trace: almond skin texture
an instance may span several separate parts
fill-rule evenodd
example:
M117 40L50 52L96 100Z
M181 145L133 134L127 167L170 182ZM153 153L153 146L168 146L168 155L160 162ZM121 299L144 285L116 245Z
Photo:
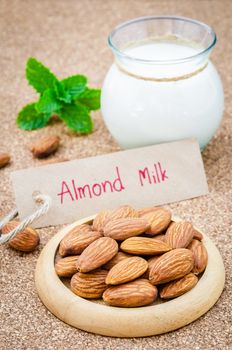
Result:
M109 221L108 221L104 227L104 236L113 238L113 239L122 241L130 237L132 237L140 234L147 230L150 226L146 220L138 218L119 218L121 219L117 219Z
M194 257L194 266L192 270L192 271L194 274L198 274L202 273L205 269L207 265L208 259L208 254L206 249L203 244L199 241L195 239L194 238L188 247L192 252Z
M165 235L166 243L170 246L175 249L178 248L186 248L189 244L193 238L194 232L193 226L190 222L182 221L180 222L173 222L169 227Z
M167 228L171 222L171 213L167 210L163 208L152 208L154 209L147 212L139 216L149 221L150 227L146 232L146 234L152 235L150 236L156 235L167 229Z
M104 269L109 270L114 266L120 262L126 259L131 258L131 255L127 254L123 252L118 252L108 263L104 265Z
M160 288L160 297L164 299L169 299L177 297L189 291L197 284L198 280L198 278L192 273L190 273L178 280L169 283Z
M63 277L70 277L74 275L77 271L76 263L79 256L77 255L75 256L69 256L58 260L55 264L55 269L58 276Z
M138 217L138 214L136 210L135 209L128 205L124 205L110 211L108 216L106 219L105 224L109 221L116 220L114 219L127 218L131 218Z
M10 155L6 153L0 153L0 168L2 168L6 166L10 161Z
M77 262L77 267L78 271L83 272L88 272L98 268L105 264L110 260L117 254L118 250L118 246L117 242L113 239L109 237L101 237L89 245L82 253L79 258Z
M64 237L60 243L59 250L59 254L63 257L69 255L76 255L81 254L88 245L97 239L101 237L102 237L101 233L88 229L88 225L85 226L81 225L73 229Z
M38 233L33 229L29 227L27 227L22 231L20 232L13 238L8 243L10 247L15 249L16 250L24 252L30 252L34 250L39 245L40 239ZM2 233L4 234L8 233L20 224L19 223L18 221L11 221L2 228Z
M171 248L171 247L167 245L167 243L151 238L143 237L132 237L127 239L121 244L120 248L127 253L133 254L136 255L154 255L161 254L167 252L172 249Z
M152 284L159 284L166 283L170 281L178 279L184 276L189 273L192 269L194 265L194 261L193 254L189 249L179 248L181 249L175 249L171 251L166 253L159 257L152 267L149 275L149 279Z
M97 299L101 298L104 291L106 290L107 286L105 283L105 280L108 272L104 270L100 269L96 270L89 273L83 273L79 272L74 275L73 276L71 280L71 290L77 295L84 298L93 299Z
M148 264L146 260L142 258L138 257L130 257L132 258L125 259L114 266L109 272L106 278L106 284L116 285L131 281L139 277L147 270L148 266Z
M136 307L148 305L154 302L157 297L158 292L156 287L151 285L148 280L144 279L139 279L132 282L116 286L110 287L103 293L103 300L108 304L113 306L124 307Z
M103 232L103 228L106 220L109 215L110 211L106 210L105 211L101 211L100 214L99 212L93 221L93 230L100 231L98 232Z
M157 207L149 207L145 208L141 208L137 210L139 218L140 217L142 217L144 215L154 211L156 208Z
M37 140L31 144L30 149L34 156L38 158L41 158L46 157L53 153L58 149L59 145L60 139L58 136L54 135L47 135L49 136L45 136Z

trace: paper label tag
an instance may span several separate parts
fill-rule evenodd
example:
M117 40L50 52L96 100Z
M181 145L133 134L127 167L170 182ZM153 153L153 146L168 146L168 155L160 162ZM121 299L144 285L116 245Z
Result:
M103 209L110 209L125 204L129 204L136 208L159 205L204 195L208 193L208 188L199 146L196 140L190 139L181 141L134 149L88 158L32 168L16 171L11 174L16 198L17 207L21 218L31 214L35 209L35 204L31 195L36 191L49 195L52 199L52 205L48 213L36 221L33 227L41 227L59 224L70 223L81 218L94 214Z

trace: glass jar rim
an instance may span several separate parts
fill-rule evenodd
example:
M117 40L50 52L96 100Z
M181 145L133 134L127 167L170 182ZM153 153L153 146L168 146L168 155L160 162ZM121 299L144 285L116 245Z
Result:
M153 64L161 64L180 63L192 60L198 57L208 53L215 46L217 39L216 34L212 28L208 25L203 22L189 18L180 16L144 16L142 17L138 17L124 22L115 27L110 33L108 37L108 43L113 52L122 58L124 58L142 63ZM195 24L203 28L205 28L212 38L212 40L208 46L195 54L190 56L187 56L183 58L171 59L159 60L149 59L137 58L126 53L119 49L113 42L113 36L120 30L131 25L132 24L141 22L150 21L151 20L174 20L186 22Z

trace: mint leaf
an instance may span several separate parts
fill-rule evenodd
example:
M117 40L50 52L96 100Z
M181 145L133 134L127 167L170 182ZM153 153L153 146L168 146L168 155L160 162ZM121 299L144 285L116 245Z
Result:
M49 89L44 92L44 93L40 98L35 107L39 114L40 113L47 113L51 115L53 113L59 111L59 110L61 107L61 103L57 100L56 95L54 90Z
M90 110L98 110L100 107L100 102L101 90L97 89L92 89L86 88L84 92L78 97L78 101L82 104L86 106Z
M60 118L65 122L69 129L84 134L90 133L93 129L93 124L91 118L89 114L89 110L84 106L79 103L75 104L74 103L72 104L68 104L63 107L59 113Z
M47 123L51 115L47 114L39 114L35 108L35 103L34 103L26 105L18 114L17 119L17 125L22 129L27 130L31 130L40 128L44 127Z
M72 97L69 92L64 89L64 87L60 81L58 81L54 83L54 90L56 94L57 99L63 102L67 103L71 103L72 99Z
M85 90L87 82L87 78L85 76L81 75L74 75L62 80L61 83L66 91L74 98L78 97L81 93Z
M78 132L82 134L87 134L93 130L93 125L90 113L91 110L95 110L100 108L100 95L101 91L97 89L91 89L87 87L87 78L83 75L74 75L60 81L56 77L48 68L34 58L32 57L28 59L26 67L26 76L30 85L34 87L36 91L40 93L40 97L37 103L33 103L26 106L20 111L17 117L17 123L20 128L27 130L41 128L46 125L53 113L57 113L63 120L71 130Z
M41 63L34 58L29 58L27 62L26 69L26 77L30 85L34 87L36 91L42 94L43 92L49 88L53 88L53 85L56 80L57 82L57 79L54 74L50 72L50 70Z

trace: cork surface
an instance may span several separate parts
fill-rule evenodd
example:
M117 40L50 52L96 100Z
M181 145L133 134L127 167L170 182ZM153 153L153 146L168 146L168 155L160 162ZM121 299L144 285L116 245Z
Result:
M56 0L28 1L2 0L0 4L0 30L1 34L0 47L0 67L1 77L0 92L1 128L0 151L9 152L12 157L11 164L0 170L1 189L0 194L0 217L14 207L14 197L9 177L11 171L28 167L43 165L44 161L34 160L28 148L28 144L37 137L47 134L58 134L61 138L61 146L56 156L71 160L116 151L118 147L104 126L100 112L94 113L95 132L89 136L78 137L71 133L60 123L54 123L44 129L31 132L26 132L18 129L15 124L16 112L23 106L37 97L24 79L25 62L30 55L36 57L50 67L60 77L78 73L87 74L91 86L100 86L113 59L106 43L107 35L114 26L125 20L144 15L180 15L197 19L206 22L214 28L218 37L218 42L211 59L216 65L223 81L225 93L225 109L223 121L216 135L204 151L203 156L210 192L208 196L198 198L173 204L169 206L175 214L191 221L213 239L222 254L226 270L226 283L224 291L217 304L205 315L190 325L169 334L145 338L127 339L108 338L80 331L69 326L56 319L41 303L36 293L34 281L34 270L39 253L48 240L58 231L59 227L40 229L41 243L39 249L30 254L17 253L5 245L0 247L0 349L81 349L161 349L169 350L178 349L199 350L214 349L227 350L231 349L231 264L231 214L232 144L231 140L232 126L230 118L232 111L231 72L232 36L231 18L232 6L231 0L178 0L159 1L151 0L81 0Z

